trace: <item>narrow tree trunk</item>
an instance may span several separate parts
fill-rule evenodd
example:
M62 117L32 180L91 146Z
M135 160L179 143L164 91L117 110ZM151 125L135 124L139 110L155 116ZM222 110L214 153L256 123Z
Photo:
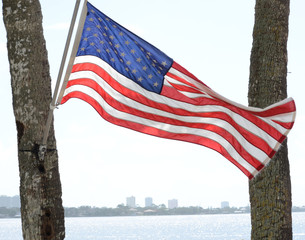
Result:
M256 0L255 13L255 23L253 33L253 43L251 55L251 59L249 89L248 97L249 105L263 108L287 97L287 85L286 81L287 69L287 49L288 29L289 7L289 0ZM249 186L251 209L251 216L252 228L251 239L256 240L268 239L281 240L288 240L292 239L291 198L291 185L287 146L287 142L285 140L280 149L267 167L254 179L250 181Z
M3 0L3 17L7 33L7 44L10 67L12 92L13 96L13 105L18 137L18 152L20 179L21 212L23 237L27 240L33 240L64 239L64 214L61 197L61 186L58 168L58 158L54 133L53 124L51 128L48 140L47 151L44 160L39 159L38 152L43 136L43 130L45 125L51 99L51 83L45 40L43 36L41 7L38 0Z

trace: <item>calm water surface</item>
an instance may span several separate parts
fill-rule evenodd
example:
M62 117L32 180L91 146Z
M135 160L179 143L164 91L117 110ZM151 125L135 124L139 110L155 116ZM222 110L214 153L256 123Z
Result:
M119 217L76 218L66 218L66 240L99 240L101 239L106 240L200 240L250 240L250 214L236 214L232 215L228 215L209 215L175 216ZM20 219L0 219L0 240L22 240ZM305 212L300 213L293 213L293 240L305 240Z

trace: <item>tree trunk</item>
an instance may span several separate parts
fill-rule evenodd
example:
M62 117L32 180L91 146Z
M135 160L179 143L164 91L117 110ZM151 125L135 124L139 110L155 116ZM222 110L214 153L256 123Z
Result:
M287 97L287 85L286 81L287 69L287 49L288 29L289 7L289 0L257 0L255 8L255 23L253 33L253 43L251 55L250 77L248 99L249 105L262 108L279 101ZM251 239L256 240L268 239L281 240L279 239L288 240L292 239L291 198L291 187L287 145L287 141L284 141L279 151L270 162L270 164L254 179L250 181L249 186L251 209L251 218L252 228Z
M61 186L58 168L58 158L54 133L53 122L52 124L47 144L47 149L44 160L41 160L38 155L39 147L41 143L44 129L51 100L51 82L44 36L43 36L41 7L38 0L3 0L3 17L7 33L7 44L10 69L14 112L17 128L20 181L21 212L23 237L27 240L33 240L64 239L65 234L64 229L64 211L62 206L61 193Z

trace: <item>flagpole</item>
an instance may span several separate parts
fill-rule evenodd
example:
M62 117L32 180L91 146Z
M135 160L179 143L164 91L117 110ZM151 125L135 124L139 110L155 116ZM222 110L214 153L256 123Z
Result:
M62 59L58 75L56 85L54 90L53 97L51 104L51 105L55 107L55 101L57 96L60 83L64 67L66 61L67 53L69 49L70 44L73 31L75 24L78 11L80 3L81 0L77 0L75 4L75 6L73 14L71 21L69 30L66 42Z
M50 109L48 115L48 116L44 130L42 142L39 148L39 156L40 160L43 160L47 147L46 146L50 128L53 117L53 112L56 107L55 103L56 101L56 97L57 97L60 84L60 80L61 80L64 67L66 60L67 53L69 49L70 44L73 31L78 11L79 10L80 0L76 0L72 18L71 21L69 30L66 42L62 59L57 79L56 85L54 91L52 100L50 104Z
M67 85L68 79L70 75L78 48L81 38L84 25L86 19L87 11L87 0L85 0L83 6L79 21L78 28L75 37L74 44L72 48L71 54L66 71L62 86L56 102L56 106L60 105L64 94L65 89Z

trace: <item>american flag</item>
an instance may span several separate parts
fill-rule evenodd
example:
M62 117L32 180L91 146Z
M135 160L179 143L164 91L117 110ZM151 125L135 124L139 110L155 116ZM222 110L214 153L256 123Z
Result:
M87 102L106 120L114 124L155 136L199 144L217 151L239 168L251 180L270 160L276 152L292 127L294 122L296 108L292 98L288 98L264 109L248 107L239 104L222 97L161 51L152 45L114 21L105 15L89 3L87 3L87 14L79 46L70 76L61 103L65 103L71 98L78 98Z

